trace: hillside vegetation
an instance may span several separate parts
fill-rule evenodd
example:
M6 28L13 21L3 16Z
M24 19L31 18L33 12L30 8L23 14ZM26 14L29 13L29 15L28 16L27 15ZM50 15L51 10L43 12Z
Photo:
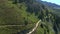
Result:
M35 0L0 0L0 26L4 26L7 25L6 27L0 27L0 34L25 34L29 32L35 25L40 19L42 20L37 29L36 28L36 32L35 30L32 34L60 34L60 17L58 16L57 15L57 14L52 11L56 11L54 10L53 9L46 6L47 5L42 4L42 2L39 2ZM9 26L8 28L8 25L21 25L22 26Z

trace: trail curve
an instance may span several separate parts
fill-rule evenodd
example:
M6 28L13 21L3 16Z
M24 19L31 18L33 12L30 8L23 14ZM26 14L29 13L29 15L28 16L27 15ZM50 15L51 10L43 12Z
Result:
M41 21L40 19L36 24L34 28L29 32L26 34L31 34L36 30L38 26Z

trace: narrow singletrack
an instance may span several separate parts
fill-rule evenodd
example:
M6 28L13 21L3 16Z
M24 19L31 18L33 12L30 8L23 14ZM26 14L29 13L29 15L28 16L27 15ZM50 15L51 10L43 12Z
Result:
M26 34L31 34L36 30L38 26L41 21L40 19L36 24L34 28L29 32ZM1 25L0 28L2 27L6 27L15 26L25 26L23 25Z
M0 29L1 27L5 27L16 26L25 26L23 25L0 25Z
M26 34L31 34L36 30L38 26L41 21L40 19L36 24L34 28L29 32Z

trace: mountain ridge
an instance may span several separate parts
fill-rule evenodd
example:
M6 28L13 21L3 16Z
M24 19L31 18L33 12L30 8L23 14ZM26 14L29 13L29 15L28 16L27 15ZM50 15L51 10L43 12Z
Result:
M52 7L55 8L59 8L60 10L60 5L53 3L45 1L40 1L44 4L47 5L52 8Z

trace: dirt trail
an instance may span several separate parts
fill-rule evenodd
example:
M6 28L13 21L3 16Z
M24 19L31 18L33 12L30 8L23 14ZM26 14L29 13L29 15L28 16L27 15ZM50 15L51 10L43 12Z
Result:
M23 25L1 25L0 28L2 27L6 27L15 26L25 26Z
M31 34L36 30L38 26L41 21L40 19L36 24L34 28L29 32L26 34Z
M36 24L34 28L29 32L26 34L31 34L36 30L38 26L41 21L40 19ZM2 27L6 27L15 26L25 26L23 25L1 25L0 28Z

